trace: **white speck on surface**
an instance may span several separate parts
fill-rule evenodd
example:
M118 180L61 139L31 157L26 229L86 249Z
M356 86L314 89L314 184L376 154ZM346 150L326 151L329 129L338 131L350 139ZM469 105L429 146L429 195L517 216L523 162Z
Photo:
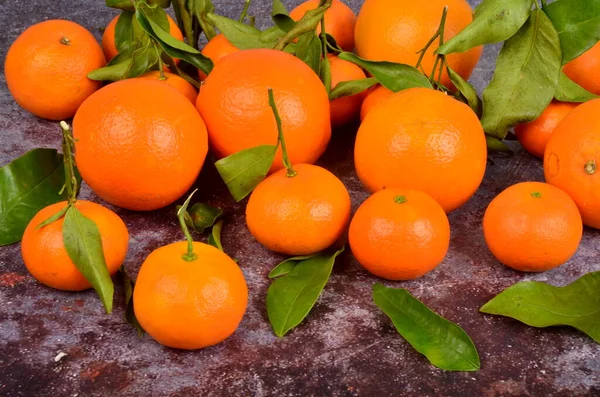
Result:
M59 352L55 357L54 360L55 362L59 362L60 360L66 356L67 356L67 354L63 352Z

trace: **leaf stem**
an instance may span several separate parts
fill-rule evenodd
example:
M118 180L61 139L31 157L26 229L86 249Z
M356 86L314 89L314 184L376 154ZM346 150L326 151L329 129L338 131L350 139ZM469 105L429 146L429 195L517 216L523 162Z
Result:
M283 132L281 119L274 100L273 90L270 87L268 90L269 100L269 104L272 109L276 121L278 132L278 139L281 144L282 154L282 159L283 163L287 170L287 176L292 177L296 176L296 172L293 168L288 156L285 141Z
M193 47L197 49L197 42L194 42L194 32L192 26L192 19L190 14L187 8L185 7L184 0L173 0L173 5L176 10L178 10L175 15L180 17L180 22L183 28L188 44Z
M187 212L187 209L192 197L196 193L198 189L195 189L188 197L184 203L177 212L177 216L179 220L180 226L183 232L188 243L187 252L181 257L186 261L190 262L197 259L197 255L193 251L193 239L185 222L185 216Z
M61 121L60 125L62 129L62 141L63 157L65 172L65 188L67 192L68 200L68 205L71 205L75 203L78 189L77 185L78 183L75 175L74 158L74 141L70 127L65 121Z
M238 20L239 22L243 22L246 17L247 17L247 13L252 0L245 0L245 2L243 10Z

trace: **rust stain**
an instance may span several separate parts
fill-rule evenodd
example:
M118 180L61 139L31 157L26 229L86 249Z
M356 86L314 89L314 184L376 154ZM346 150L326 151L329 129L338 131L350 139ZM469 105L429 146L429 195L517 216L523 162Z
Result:
M17 273L13 272L8 272L0 275L0 286L9 287L13 287L24 282L27 278L27 276L21 275Z

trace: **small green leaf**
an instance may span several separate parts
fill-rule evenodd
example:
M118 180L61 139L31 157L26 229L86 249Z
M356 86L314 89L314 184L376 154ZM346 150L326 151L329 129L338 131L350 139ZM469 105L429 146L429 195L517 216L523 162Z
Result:
M294 28L296 22L290 17L286 7L280 0L273 0L273 4L272 11L271 15L272 19L278 28L285 32L287 32Z
M52 223L53 223L63 217L66 213L69 207L66 203L65 206L60 210L56 213L46 219L36 227L36 229L40 229Z
M447 65L447 71L451 81L457 89L460 95L466 102L480 119L482 112L482 102L477 93L474 87L466 81L456 72Z
M483 114L481 122L486 133L499 138L504 138L511 127L519 123L532 121L538 117L553 99L557 87L561 64L561 53L558 35L547 16L540 10L533 10L529 19L515 35L505 42L497 60L495 73L490 83L483 93Z
M277 44L275 48L281 50L288 44L304 34L312 31L314 32L321 21L326 11L331 7L332 1L330 0L326 0L317 7L309 10L304 14L302 18L295 23L292 28L287 31Z
M93 221L86 217L74 206L70 206L66 213L62 229L64 246L69 256L77 268L90 283L98 294L105 308L107 313L112 313L114 286L107 268L102 245L102 241L100 233L96 225Z
M473 21L455 36L438 48L437 52L441 54L446 54L458 52L464 52L479 45L497 43L507 40L515 34L527 20L530 14L533 3L533 0L484 0L475 8Z
M338 83L333 89L330 94L330 100L353 95L360 93L368 89L374 85L378 83L377 78L366 78L358 80L345 81Z
M276 335L281 337L301 323L313 307L329 279L336 258L344 251L343 247L333 254L321 253L299 262L284 276L273 281L268 290L266 300L268 317Z
M505 142L497 138L490 136L486 135L486 140L487 148L490 150L498 152L511 154L513 153L511 149L507 146Z
M435 313L406 290L401 288L397 289L385 287L377 282L373 287L373 299L375 303L392 321L395 327L402 337L408 341L415 350L424 355L435 366L441 369L452 371L477 371L480 367L480 359L476 348L469 336L462 328Z
M233 154L220 160L215 163L216 168L229 190L235 200L239 202L249 194L266 176L273 162L278 145L262 145L252 148L243 150Z
M281 262L269 273L268 277L272 279L288 274L298 263L302 261L313 257L318 254L310 254L312 255L297 256L289 258Z
M573 327L589 336L596 342L600 344L600 270L584 275L570 284L563 287L555 287L542 282L532 281L521 282L513 285L505 290L481 307L480 312L510 317L534 327L544 327L565 325Z
M119 273L121 280L123 284L125 303L125 312L124 316L127 323L136 329L139 337L143 336L145 332L141 325L138 321L134 311L133 296L133 292L135 285L133 281L129 277L126 273L124 267L120 266Z
M338 55L339 58L353 63L361 67L369 72L385 87L395 92L414 87L419 87L432 88L430 81L420 72L414 67L404 64L395 63L384 61L378 62L365 60L349 52L343 52Z
M264 41L260 38L263 32L253 27L238 21L214 14L211 13L206 16L228 40L236 47L242 50L260 48L270 48L273 46L273 42ZM276 31L281 31L276 27L274 27Z
M199 233L203 233L206 228L213 226L216 221L223 213L221 209L202 203L196 203L183 215L186 221L186 225ZM177 206L178 211L182 206Z
M119 63L106 66L92 71L88 73L87 77L92 80L103 81L117 81L123 79L127 72L130 68L132 63L132 59L128 58Z
M319 76L321 65L321 42L314 31L312 31L299 36L295 56L304 62Z
M130 11L123 11L119 16L115 28L114 40L116 49L120 52L131 46L134 41L134 35L133 22L134 12Z
M106 0L105 2L108 7L124 10L133 11L135 8L133 2L130 0Z
M577 102L575 103L585 102L590 100L599 98L599 96L592 93L588 91L573 81L562 72L559 77L558 86L555 94L555 98L559 101L566 102Z
M217 248L222 251L224 251L221 241L221 235L223 223L223 220L219 220L212 228L212 229L211 233L208 238L208 244L213 246Z

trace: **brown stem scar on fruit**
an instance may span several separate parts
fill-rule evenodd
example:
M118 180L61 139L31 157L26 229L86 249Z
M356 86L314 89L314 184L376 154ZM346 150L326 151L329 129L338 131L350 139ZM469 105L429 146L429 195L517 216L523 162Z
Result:
M60 40L60 43L64 45L69 45L71 44L70 40L66 37L62 37Z
M398 196L394 198L394 201L399 204L406 203L408 201L406 197L404 196Z
M589 160L585 165L584 169L586 173L591 175L595 173L596 171L596 161L594 160Z
M541 198L542 196L543 195L539 192L532 192L531 195L532 197L537 198Z

